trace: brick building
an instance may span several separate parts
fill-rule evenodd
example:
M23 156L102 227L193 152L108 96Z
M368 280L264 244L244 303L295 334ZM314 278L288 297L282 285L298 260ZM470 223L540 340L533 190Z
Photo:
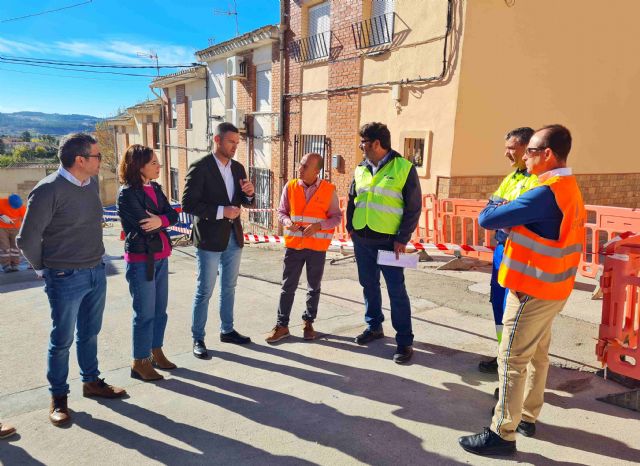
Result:
M339 195L345 196L356 164L361 160L357 132L360 124L379 120L390 126L393 148L412 161L417 168L424 193L434 193L441 197L487 198L510 168L503 156L504 133L518 126L538 127L551 123L564 123L574 134L574 146L569 161L579 181L587 203L631 207L640 207L640 163L617 134L632 134L636 108L640 102L640 95L632 91L640 71L640 43L628 40L627 33L640 9L639 2L623 0L617 9L595 0L582 0L524 2L515 0L287 0L280 3L286 23L285 130L285 178L293 176L296 163L302 153L313 150L325 154L325 177L336 184ZM540 37L538 25L553 27L554 34Z

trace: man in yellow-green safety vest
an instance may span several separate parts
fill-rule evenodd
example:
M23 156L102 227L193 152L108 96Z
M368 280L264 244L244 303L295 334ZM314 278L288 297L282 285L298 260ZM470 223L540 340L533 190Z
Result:
M500 185L491 197L489 203L498 204L515 200L523 193L537 185L537 177L528 173L523 158L528 143L535 131L529 127L521 127L509 131L505 137L505 156L514 170L504 178ZM503 319L506 291L498 282L497 277L503 255L504 245L508 235L503 230L497 230L495 234L496 246L493 257L493 265L490 292L490 301L492 305L497 338L499 345L502 337ZM480 362L478 367L481 372L490 373L497 373L498 364L496 357L489 360Z
M346 227L353 241L359 279L364 295L366 329L354 339L356 343L363 345L384 336L382 326L383 319L380 280L380 272L384 276L391 304L391 320L396 333L397 349L393 357L395 363L404 363L409 361L413 353L413 340L410 302L405 285L403 268L378 264L378 251L394 251L397 257L404 252L421 216L422 197L418 174L413 164L391 148L391 137L388 128L383 123L368 123L359 128L360 147L366 157L356 168L349 192L346 221Z

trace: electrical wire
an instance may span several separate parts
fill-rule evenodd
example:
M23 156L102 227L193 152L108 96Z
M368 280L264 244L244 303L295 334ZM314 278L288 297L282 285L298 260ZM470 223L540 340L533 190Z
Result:
M18 65L45 68L77 72L90 73L110 74L114 75L131 76L140 77L155 78L158 76L154 75L128 73L109 71L86 70L82 69L67 68L55 66L37 64L27 63L6 63L9 64L14 64Z
M43 73L31 72L19 70L12 70L4 68L0 65L0 72L7 72L25 74L44 76L54 77L61 78L67 78L89 80L116 81L119 82L128 81L133 82L138 80L133 79L129 80L121 78L114 78L112 79L108 78L104 78L83 76L63 75L59 75L47 73Z
M121 68L144 69L175 68L190 68L199 64L165 64L156 66L154 65L138 65L116 64L104 64L88 62L59 60L52 60L22 57L9 56L5 55L0 57L0 61L15 63L25 63L47 64L64 66L83 67L106 68Z
M33 17L64 10L80 6L87 4L92 3L92 0L87 1L67 6L51 10L48 10L19 17L10 18L8 19L0 20L0 23L5 23Z

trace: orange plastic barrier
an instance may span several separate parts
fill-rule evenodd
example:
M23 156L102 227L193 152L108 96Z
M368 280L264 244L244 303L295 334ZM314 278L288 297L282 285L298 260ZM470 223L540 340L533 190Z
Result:
M599 329L599 338L596 347L596 354L598 359L602 364L618 374L640 380L640 350L639 346L640 314L640 235L634 235L611 243L606 247L603 274L601 278L601 287L604 294L601 323Z
M487 204L487 200L458 199L454 198L447 198L438 200L437 216L438 216L437 242L446 243L491 246L493 234L490 230L486 230L480 227L478 223L478 218L479 214ZM484 252L462 252L462 254L488 261L492 261L492 253Z
M579 273L586 277L592 278L596 277L599 270L602 266L603 258L598 252L601 246L606 242L610 240L618 234L629 231L640 232L640 210L628 208L587 205L587 222L585 226L586 233L584 245L584 250L579 268Z

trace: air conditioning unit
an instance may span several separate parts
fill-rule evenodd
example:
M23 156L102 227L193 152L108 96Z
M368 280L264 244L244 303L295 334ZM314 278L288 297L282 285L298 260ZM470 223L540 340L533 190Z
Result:
M246 77L246 68L243 57L238 56L233 56L226 59L226 73L228 78L233 79L242 79Z
M237 127L239 130L244 131L245 129L245 111L241 109L234 108L232 109L226 109L225 114L225 121L230 123Z

